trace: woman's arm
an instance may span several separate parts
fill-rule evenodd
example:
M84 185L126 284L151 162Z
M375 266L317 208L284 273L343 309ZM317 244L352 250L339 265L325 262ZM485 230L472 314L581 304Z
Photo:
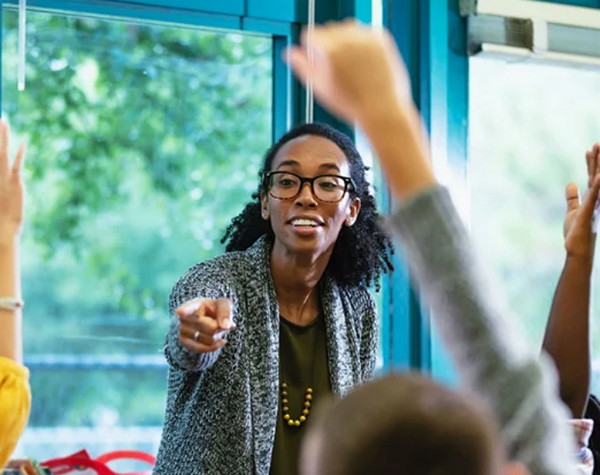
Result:
M368 291L364 290L365 296L365 303L362 315L362 319L360 355L362 372L362 382L366 382L373 379L377 362L380 336L379 327L379 319L376 304L372 296Z
M203 371L211 367L217 360L225 344L224 340L203 340L209 336L204 331L198 342L192 336L200 319L214 325L214 333L222 332L217 321L223 316L232 319L232 304L228 304L224 314L216 312L217 308L224 299L229 299L234 295L227 276L226 259L218 258L217 259L196 265L181 278L172 289L169 300L170 327L166 338L165 353L168 362L174 367L183 371ZM199 305L214 304L214 312L206 308L199 309ZM184 317L182 312L191 305L191 308ZM184 323L187 329L181 330ZM200 299L206 299L203 304ZM229 322L233 325L230 330L234 328L233 322ZM216 263L223 263L222 267Z

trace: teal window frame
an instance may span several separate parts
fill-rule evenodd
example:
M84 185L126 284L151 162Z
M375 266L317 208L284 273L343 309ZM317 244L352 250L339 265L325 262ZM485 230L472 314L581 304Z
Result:
M388 0L384 2L384 24L391 32L405 60L413 87L413 98L420 111L436 153L445 152L448 161L458 173L466 174L468 93L468 60L466 56L466 22L459 14L459 0L436 1L407 0L400 2ZM414 287L405 261L399 253L394 260L396 270L387 278L384 287L384 306L382 327L384 366L389 371L411 369L421 371L449 384L454 384L456 380L455 371L435 332L431 327L429 311L421 302L418 292ZM395 207L387 192L383 202L385 212L393 214Z

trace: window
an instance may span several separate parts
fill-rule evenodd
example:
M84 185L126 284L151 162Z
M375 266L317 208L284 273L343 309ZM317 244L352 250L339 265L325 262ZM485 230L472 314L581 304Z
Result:
M565 258L562 227L566 206L563 188L573 180L583 191L587 186L587 170L585 164L585 152L596 142L600 141L600 116L597 111L600 100L600 72L543 65L511 63L474 58L470 63L470 140L469 177L471 193L470 221L473 237L482 254L500 277L499 283L508 294L510 305L521 321L523 329L530 344L539 349L541 345L553 295ZM593 353L593 393L600 391L600 327L594 324L592 337ZM592 313L599 315L599 283L596 278Z
M367 169L366 175L368 181L371 185L371 192L376 198L379 213L385 216L384 200L386 199L383 179L383 175L376 160L374 158L371 146L367 138L359 128L355 128L355 140L356 146L363 160L364 164ZM382 276L375 287L380 286L379 292L375 289L371 289L376 305L380 323L380 339L378 347L378 353L375 371L381 373L386 370L389 363L389 357L387 349L389 341L389 324L390 316L388 308L385 304L387 279L389 276Z
M29 12L27 30L27 79L25 92L17 92L17 13L13 10L3 11L2 109L14 132L13 145L25 140L29 145L25 174L28 186L27 220L22 250L25 308L24 320L25 362L31 369L33 407L30 423L16 454L43 460L86 447L93 455L124 447L156 453L161 432L166 394L166 364L161 352L168 323L166 304L171 287L190 266L223 252L219 239L231 218L240 212L257 185L260 162L271 141L272 105L272 38Z

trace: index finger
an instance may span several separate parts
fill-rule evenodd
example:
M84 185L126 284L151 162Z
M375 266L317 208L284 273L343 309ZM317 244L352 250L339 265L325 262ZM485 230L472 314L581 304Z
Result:
M213 313L215 309L215 302L212 300L201 298L197 298L184 303L176 309L176 312L179 317L190 316L197 314L200 316L204 316L207 313Z
M226 330L231 330L233 325L232 316L232 307L230 299L219 299L216 303L216 315L218 324L221 329Z
M593 185L594 179L600 172L600 162L599 158L600 148L600 143L595 143L592 149L586 152L586 159L588 171L588 188L591 188Z

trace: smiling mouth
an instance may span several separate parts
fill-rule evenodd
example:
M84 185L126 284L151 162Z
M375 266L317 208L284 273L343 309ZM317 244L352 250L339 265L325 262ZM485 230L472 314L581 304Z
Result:
M321 224L316 221L311 220L307 219L295 219L291 221L291 223L294 227L301 228L315 228L321 226Z

